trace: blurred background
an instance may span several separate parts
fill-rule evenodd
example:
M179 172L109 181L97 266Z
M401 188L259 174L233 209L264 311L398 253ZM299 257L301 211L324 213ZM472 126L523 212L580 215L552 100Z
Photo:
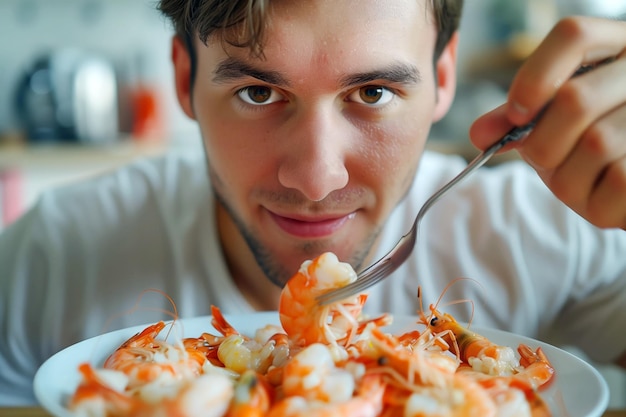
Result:
M0 0L0 231L32 205L43 190L105 171L139 158L177 149L197 149L200 143L197 128L178 108L172 84L173 76L169 59L171 29L155 9L154 0ZM468 141L467 131L474 118L505 101L506 91L516 69L558 19L571 13L625 19L626 0L467 0L461 27L458 93L450 114L433 128L429 146L446 151L459 152L470 158L475 152ZM626 378L622 372L610 367L599 367L611 385L611 406L626 406Z

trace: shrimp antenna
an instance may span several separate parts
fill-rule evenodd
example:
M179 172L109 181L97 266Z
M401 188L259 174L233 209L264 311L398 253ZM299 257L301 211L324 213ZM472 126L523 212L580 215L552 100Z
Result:
M101 332L102 333L108 328L109 328L112 321L120 317L130 315L139 310L160 312L172 318L174 322L178 319L178 314L176 304L170 296L160 289L150 288L142 291L137 298L134 305L126 311L116 314L110 316L105 323ZM146 293L156 293L167 299L172 307L172 311L158 308L142 307L140 305L142 298ZM166 336L167 337L171 330L171 326Z
M478 285L482 288L482 284L478 281L472 278L466 277L460 277L454 279L446 285L434 305L431 309L431 316L429 317L429 321L433 314L432 309L438 309L445 295L452 286L462 281L469 281ZM473 320L475 309L475 305L473 300L469 299L460 299L454 300L444 303L443 306L447 306L452 305L463 303L470 303L471 307L471 312L470 319L468 324L468 328ZM423 311L421 303L421 298L420 301L420 308ZM419 297L420 290L418 286L418 295Z
M424 313L422 295L421 286L418 286L417 291L417 296L419 307L419 311L422 315Z
M467 327L469 328L471 323L473 320L473 318L475 310L475 304L473 300L469 299L456 299L458 300L453 300L442 305L445 306L443 307L447 306L465 303L469 303L471 305L471 309L470 318Z

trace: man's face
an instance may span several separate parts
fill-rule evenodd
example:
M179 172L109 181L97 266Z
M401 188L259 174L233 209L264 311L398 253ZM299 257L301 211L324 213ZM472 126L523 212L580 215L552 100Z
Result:
M351 1L321 0L317 1L278 1L271 3L270 22L264 45L264 59L251 56L248 49L231 47L214 40L206 46L197 41L197 73L187 112L198 121L204 140L213 188L222 205L218 221L233 223L241 236L221 236L223 241L244 238L264 271L274 283L283 284L298 268L302 262L328 250L357 268L366 262L380 230L390 213L411 186L431 123L446 112L450 100L438 98L433 56L436 32L432 14L423 1L410 0L398 1L357 0ZM231 262L238 262L238 253L225 253ZM444 73L445 82L453 84L453 75Z

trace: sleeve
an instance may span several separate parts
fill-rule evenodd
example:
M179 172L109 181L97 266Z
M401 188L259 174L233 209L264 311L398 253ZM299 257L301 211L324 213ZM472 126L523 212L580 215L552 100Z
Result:
M626 318L626 231L619 229L601 229L588 222L556 198L530 168L517 162L510 171L511 184L505 192L509 196L504 203L495 203L502 207L502 218L508 219L500 222L502 242L510 244L512 272L510 286L525 304L520 310L529 310L526 315L536 320L541 337L551 344L577 347L597 363L609 363L615 361L626 349L626 333L624 329Z
M36 206L4 231L0 236L0 402L0 406L20 406L36 403L32 387L32 380L41 362L42 354L38 341L39 329L47 324L42 322L44 315L43 311L46 299L45 283L52 280L45 275L54 270L48 265L54 256L51 243L40 221L40 206Z
M583 222L577 229L578 253L570 255L575 257L577 274L572 278L569 295L561 313L553 326L554 331L562 338L563 343L581 348L590 358L599 363L608 363L616 361L626 350L626 332L624 332L626 320L626 231L617 229L601 230Z

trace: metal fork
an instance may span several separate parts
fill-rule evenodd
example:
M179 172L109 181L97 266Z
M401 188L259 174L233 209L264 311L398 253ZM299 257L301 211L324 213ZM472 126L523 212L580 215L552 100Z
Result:
M532 121L525 125L513 128L500 139L477 156L455 177L429 198L424 204L418 213L412 227L387 254L364 270L359 274L357 280L341 288L332 290L317 297L318 305L327 305L357 294L374 285L388 276L398 268L409 256L414 248L419 229L420 222L426 213L441 197L462 180L486 163L489 159L508 143L518 141L527 135L534 127L549 105L545 105ZM571 77L582 74L594 68L598 64L581 66Z
M526 136L532 129L536 123L536 119L526 125L511 129L507 134L476 157L455 177L440 189L427 200L419 211L411 228L387 254L364 270L359 274L357 280L341 288L327 292L317 297L318 304L325 305L339 301L361 292L382 280L396 270L409 256L414 248L419 229L420 222L426 213L441 197L462 180L483 165L498 151L508 143L516 141Z

